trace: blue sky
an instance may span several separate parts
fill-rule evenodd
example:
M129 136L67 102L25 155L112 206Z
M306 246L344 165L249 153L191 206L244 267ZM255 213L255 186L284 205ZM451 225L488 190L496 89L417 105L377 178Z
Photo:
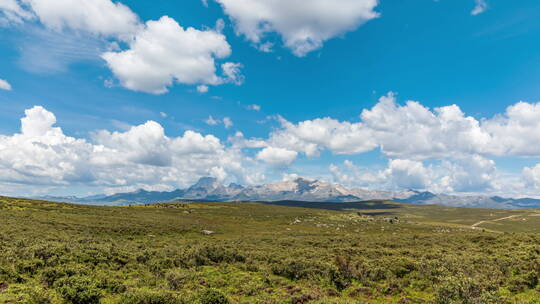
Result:
M0 162L0 190L6 194L43 193L80 195L141 189L169 189L186 186L201 176L214 175L225 182L260 183L277 181L295 174L356 186L375 188L414 188L453 193L495 193L505 195L540 196L540 147L536 141L540 128L528 120L527 113L540 120L540 105L540 52L535 52L540 42L539 1L413 0L409 1L341 0L314 0L314 7L341 6L352 12L344 18L340 9L304 10L288 15L263 0L258 0L268 12L266 19L257 20L257 10L238 10L244 0L196 1L121 1L95 0L98 9L114 7L112 15L78 22L70 0L45 8L48 0L8 1L0 9L0 78L10 84L11 90L0 90ZM134 43L146 39L149 45L164 43L159 36L165 28L173 30L192 28L209 36L195 41L180 35L168 55L174 64L151 65L160 61ZM178 152L179 147L161 141L159 128L130 128L152 121L163 129L165 141L185 138L187 131L200 135L206 145L214 136L224 153L200 157L201 151ZM400 140L424 142L415 128L434 128L427 141L435 144L401 153L388 129L384 135L376 126L382 120L391 120ZM85 141L93 152L98 145L106 148L109 154L97 156L81 147L61 146L70 153L53 152L57 143L45 131L61 126L62 146L70 138ZM148 92L150 70L158 78L173 72L185 79L162 85L168 92ZM463 114L448 132L435 108L457 105ZM381 104L381 97L402 110L383 109L377 121L359 115ZM132 49L150 69L143 72L121 60ZM215 67L215 73L200 75L199 67L187 68L198 55L212 60L201 68ZM38 138L28 139L21 130L21 117L40 130ZM414 100L435 118L428 123L406 103ZM236 74L227 76L221 65L227 63L238 64ZM309 39L292 39L299 29L310 29ZM102 182L110 168L118 168L119 177ZM38 159L22 165L22 151ZM33 141L43 143L50 150L33 150ZM159 154L149 147L157 142L166 146ZM513 117L506 109L523 101ZM89 153L86 159L74 160L68 155ZM106 52L116 54L116 61L103 59ZM265 41L273 43L271 51L263 51ZM47 113L54 113L54 124L48 122ZM197 51L193 44L209 42ZM257 32L262 24L268 27L268 32ZM163 163L147 158L172 159ZM176 178L177 170L190 173ZM304 130L301 122L312 122ZM343 135L346 142L333 141ZM127 157L121 164L112 160ZM249 27L250 20L262 22ZM224 117L233 123L225 127ZM310 144L316 152L305 151ZM479 4L483 9L471 14ZM353 2L366 4L358 8ZM110 162L97 162L104 157Z

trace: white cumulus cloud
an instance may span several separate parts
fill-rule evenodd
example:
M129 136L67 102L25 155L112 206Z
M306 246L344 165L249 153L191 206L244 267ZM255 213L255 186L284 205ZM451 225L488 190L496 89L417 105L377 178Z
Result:
M78 185L106 188L110 191L137 188L155 189L172 188L189 185L199 177L211 175L224 179L229 175L241 181L246 171L243 166L244 158L240 151L227 147L214 135L205 135L192 131L186 131L182 136L168 137L160 123L151 121L135 126L124 132L111 132L103 130L94 132L91 141L65 135L61 128L55 126L56 116L39 105L25 111L25 115L21 120L21 132L10 136L0 134L0 183L14 185L28 185L29 189L33 186L52 187L64 187Z
M331 165L329 169L335 181L345 185L387 190L413 189L422 190L427 190L439 193L456 193L465 192L469 193L476 192L505 190L499 188L503 182L494 161L477 155L472 155L457 159L446 159L427 164L422 161L406 159L389 159L387 168L378 170L360 167L347 160L341 165Z
M425 168L422 162L417 161L398 159L390 160L389 164L389 168L387 169L386 173L391 179L394 184L399 188L426 189L430 181L429 177L430 173L428 169Z
M295 55L303 56L312 51L321 48L324 42L330 39L356 29L364 23L379 16L374 10L378 4L378 0L312 0L307 3L302 0L215 0L221 4L225 12L234 22L237 33L243 35L261 49L268 52L272 45L264 41L267 34L275 32L281 36L286 47L292 50Z
M272 133L268 140L269 144L274 146L302 152L311 157L318 156L322 149L329 149L338 154L356 154L370 151L376 147L376 143L372 138L371 131L365 127L362 123L341 122L337 120L329 118L320 118L305 121L295 124L289 122L282 118L278 118L283 128Z
M296 158L298 153L297 152L281 148L271 147L266 147L257 154L257 159L263 161L268 164L275 167L285 167L291 164Z
M458 158L472 155L526 157L540 157L540 145L534 144L540 141L540 103L519 102L508 107L505 112L490 118L479 119L467 115L456 105L439 107L432 110L416 101L408 101L403 105L398 105L394 93L382 97L374 107L362 111L359 122L340 121L330 118L319 118L293 123L279 117L281 127L272 133L267 141L271 145L305 153L309 156L316 156L322 150L327 149L337 154L359 154L378 148L389 158L412 159L421 160L443 158Z
M454 105L437 108L433 111L415 101L409 101L403 106L397 105L395 95L391 93L381 98L379 102L372 109L363 111L361 117L365 127L372 135L383 152L390 157L421 159L475 153L483 151L490 140L489 134L482 130L479 120L465 115L458 106Z
M148 21L144 30L140 31L131 42L128 50L117 52L107 52L102 55L113 72L119 79L124 87L133 90L159 94L165 93L173 83L215 85L223 83L229 80L231 71L228 63L224 64L229 68L223 71L227 74L224 79L216 74L216 65L215 60L228 57L231 53L231 49L226 40L225 36L213 30L198 30L190 27L186 29L180 26L174 19L165 16L156 21ZM235 73L233 77L239 77Z
M34 15L39 19L42 24L51 29L59 31L66 29L85 32L92 34L103 36L125 38L129 37L137 30L140 25L138 16L127 7L121 3L107 0L22 0L27 5L28 5Z
M525 167L522 172L522 177L528 186L536 189L540 188L540 164L538 164L532 167Z

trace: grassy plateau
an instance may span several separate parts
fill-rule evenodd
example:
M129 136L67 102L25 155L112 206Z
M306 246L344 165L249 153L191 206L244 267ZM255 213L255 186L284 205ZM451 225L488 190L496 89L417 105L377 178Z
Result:
M434 303L540 303L540 212L535 210L494 210L405 205L389 202L372 202L337 204L287 202L272 204L240 203L176 203L142 206L108 207L85 206L0 197L0 303L48 304L53 303L94 304L259 303Z

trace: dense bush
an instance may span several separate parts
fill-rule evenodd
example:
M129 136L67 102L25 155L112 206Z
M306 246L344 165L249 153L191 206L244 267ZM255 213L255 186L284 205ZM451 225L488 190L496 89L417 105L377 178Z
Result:
M505 303L497 293L495 286L487 284L487 282L480 282L474 278L468 277L462 274L462 275L444 278L436 290L436 304L486 304Z
M16 270L18 273L25 274L35 274L40 268L44 266L44 264L42 260L38 259L32 259L30 260L22 260L18 262L16 266Z
M3 281L18 283L20 283L24 282L24 278L17 272L10 267L6 266L0 265L0 282Z
M25 299L23 304L51 304L52 302L50 292L41 288L31 288L31 289L27 291L27 296Z
M508 289L513 292L521 292L527 289L531 289L536 287L539 283L539 279L540 273L536 271L532 270L528 270L514 276L514 277L510 279Z
M113 294L117 294L125 292L127 288L126 287L121 280L104 275L100 275L99 277L98 275L98 280L97 287L108 292Z
M88 274L89 270L82 264L70 264L68 265L64 265L53 267L46 267L42 269L39 275L41 282L45 284L50 287L51 287L59 280L63 278L77 275L84 276Z
M201 304L226 304L230 303L228 299L220 292L218 290L212 289L206 289L201 294L200 293L199 300Z
M209 265L223 263L244 262L246 258L235 250L215 245L205 245L195 248L187 255L196 266Z
M55 284L60 295L66 300L71 303L76 304L98 304L102 295L95 282L86 277L80 276L73 276L64 278L63 278L56 282Z
M310 261L300 258L294 259L290 258L276 264L272 265L272 272L276 275L282 276L289 279L293 280L306 279L315 279L322 276L327 276L331 271L331 266L318 263L314 263Z

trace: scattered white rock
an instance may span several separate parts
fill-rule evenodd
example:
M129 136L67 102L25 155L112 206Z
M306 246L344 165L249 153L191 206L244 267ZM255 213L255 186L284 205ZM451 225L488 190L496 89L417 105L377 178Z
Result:
M206 230L202 230L201 233L205 235L211 235L215 233L214 231Z

